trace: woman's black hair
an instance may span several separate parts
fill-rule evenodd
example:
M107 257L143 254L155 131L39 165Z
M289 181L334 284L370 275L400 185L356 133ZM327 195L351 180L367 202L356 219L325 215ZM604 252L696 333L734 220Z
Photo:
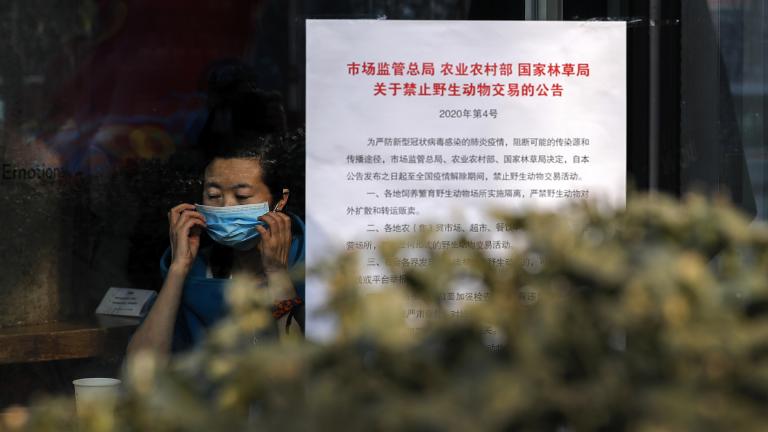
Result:
M303 217L304 178L305 173L304 132L300 130L289 134L260 135L249 133L242 133L229 136L222 136L217 139L217 144L206 159L209 163L215 159L251 159L259 162L262 172L262 180L266 185L275 201L279 200L285 187L290 190L290 208L296 213Z

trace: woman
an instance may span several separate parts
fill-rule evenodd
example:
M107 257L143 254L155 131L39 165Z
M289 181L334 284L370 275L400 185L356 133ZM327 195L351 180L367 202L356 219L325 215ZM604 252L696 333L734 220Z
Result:
M299 217L285 211L290 195L292 179L303 178L303 158L300 154L301 144L298 140L250 133L240 133L217 137L218 146L205 169L202 199L202 205L180 204L168 212L171 245L161 260L161 269L165 277L164 284L151 309L129 343L128 350L129 355L142 350L151 350L162 356L191 347L203 337L206 330L227 313L223 292L233 273L249 275L259 282L253 289L271 289L274 299L273 315L280 334L303 331L303 283L291 282L290 273L303 265L304 245L303 224ZM207 234L215 243L208 247L200 247Z

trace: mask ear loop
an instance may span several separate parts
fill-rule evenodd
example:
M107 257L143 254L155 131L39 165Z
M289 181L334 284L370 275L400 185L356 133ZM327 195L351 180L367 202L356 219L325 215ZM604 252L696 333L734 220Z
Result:
M280 212L284 209L283 208L280 203L281 202L286 203L289 196L289 189L285 188L282 191L282 198L275 206L273 210L273 212Z

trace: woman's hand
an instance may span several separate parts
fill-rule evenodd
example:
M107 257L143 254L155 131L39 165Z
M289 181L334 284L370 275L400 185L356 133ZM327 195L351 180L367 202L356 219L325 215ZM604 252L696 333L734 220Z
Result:
M169 224L169 232L172 254L171 267L174 267L186 273L191 267L196 257L200 243L200 237L202 230L206 227L205 218L195 210L195 206L190 204L180 204L170 210L168 214Z
M284 213L272 211L262 216L259 219L268 225L268 229L261 225L255 226L261 236L261 240L259 246L263 269L267 274L279 272L287 270L289 253L291 245L291 220L289 216Z

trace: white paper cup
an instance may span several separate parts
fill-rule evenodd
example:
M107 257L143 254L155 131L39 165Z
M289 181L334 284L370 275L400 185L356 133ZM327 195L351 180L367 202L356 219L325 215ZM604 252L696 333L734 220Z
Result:
M78 413L82 414L95 405L113 407L117 399L119 392L121 380L112 378L85 378L72 381L75 389L75 402Z

